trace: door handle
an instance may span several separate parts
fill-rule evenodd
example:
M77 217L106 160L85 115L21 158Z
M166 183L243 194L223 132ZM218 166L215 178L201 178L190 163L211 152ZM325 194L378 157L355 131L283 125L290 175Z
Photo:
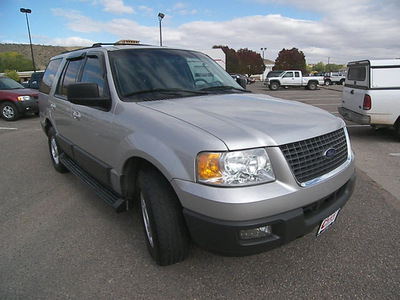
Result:
M74 119L79 120L81 117L81 113L80 112L75 110L75 111L72 112L72 116Z

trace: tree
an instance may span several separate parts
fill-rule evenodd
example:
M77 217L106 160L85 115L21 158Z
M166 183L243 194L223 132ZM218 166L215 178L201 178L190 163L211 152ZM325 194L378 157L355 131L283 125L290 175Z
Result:
M261 57L259 54L246 48L240 49L236 52L235 50L230 48L227 46L216 45L212 47L215 49L219 48L223 50L226 56L226 71L229 73L235 73L246 74L249 76L253 74L260 74L264 72L265 66Z
M20 54L16 52L4 52L0 54L0 72L3 72L2 73L6 70L27 71L32 71L32 61L26 58Z
M19 82L20 78L16 71L14 70L4 70L4 75L15 80L15 81Z
M337 72L344 67L343 65L333 64L331 63L326 65L326 72Z
M319 62L312 67L312 71L317 71L315 72L321 73L325 72L325 68L326 68L324 63L323 62Z
M276 60L275 61L275 65L272 70L289 70L291 69L300 70L304 73L306 73L306 63L304 53L296 48L291 48L293 49L288 50L284 48L280 51Z
M216 45L212 47L214 48L212 49L222 49L224 52L226 56L226 71L229 73L238 73L238 71L237 69L239 64L239 60L237 54L235 50L230 48L227 46Z
M237 55L239 60L239 72L237 73L246 74L250 76L254 74L260 74L264 72L265 68L264 62L263 61L259 53L257 53L246 48L242 49L238 49Z

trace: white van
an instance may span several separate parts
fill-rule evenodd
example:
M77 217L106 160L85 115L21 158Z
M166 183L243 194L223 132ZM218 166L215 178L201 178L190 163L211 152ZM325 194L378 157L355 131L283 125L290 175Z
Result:
M348 70L342 96L342 106L338 108L339 112L345 119L359 124L368 125L379 128L395 126L396 132L400 137L400 59L391 59L389 60L366 60L350 62L347 64Z

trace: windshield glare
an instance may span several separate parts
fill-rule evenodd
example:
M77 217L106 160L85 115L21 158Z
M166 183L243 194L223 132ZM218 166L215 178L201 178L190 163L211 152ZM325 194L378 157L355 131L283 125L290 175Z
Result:
M20 89L24 89L24 87L20 84L14 80L10 78L6 77L2 77L1 79L0 77L0 90L5 90Z
M200 91L216 87L226 86L227 88L242 89L220 66L203 53L182 50L164 49L127 49L110 53L110 60L115 84L120 96L125 97L149 91L174 90L191 91Z

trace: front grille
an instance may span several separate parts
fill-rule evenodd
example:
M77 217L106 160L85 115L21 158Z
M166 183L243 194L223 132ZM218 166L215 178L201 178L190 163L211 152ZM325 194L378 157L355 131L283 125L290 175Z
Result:
M340 129L331 133L317 137L280 146L280 148L284 155L296 179L300 183L304 183L317 178L337 168L347 160L348 153L346 136L344 129ZM328 158L326 154L328 149L335 149L329 152Z

